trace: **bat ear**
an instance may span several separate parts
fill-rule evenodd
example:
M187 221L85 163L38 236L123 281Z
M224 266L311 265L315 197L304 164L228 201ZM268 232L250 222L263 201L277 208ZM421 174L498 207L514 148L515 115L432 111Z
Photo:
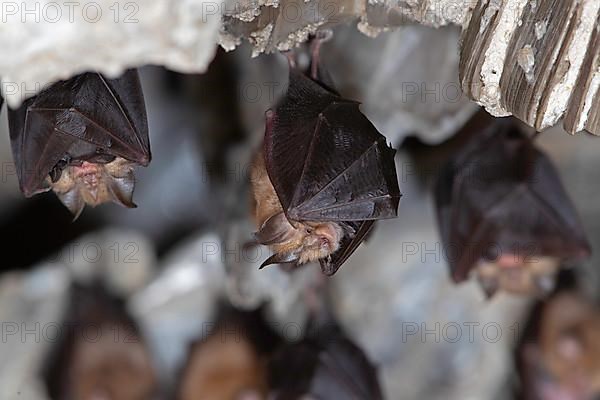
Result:
M137 206L132 200L134 186L133 175L122 178L109 179L108 189L109 189L113 197L113 201L125 207L130 208L137 208Z
M85 206L85 202L79 190L72 190L62 193L56 193L62 203L64 204L73 215L73 222L78 219Z
M267 219L262 225L259 231L254 234L254 236L258 243L265 245L270 245L284 242L292 238L295 232L295 228L290 224L283 212L280 212Z
M298 262L298 258L295 254L291 253L276 253L263 262L259 268L262 269L267 266L275 264L294 264Z

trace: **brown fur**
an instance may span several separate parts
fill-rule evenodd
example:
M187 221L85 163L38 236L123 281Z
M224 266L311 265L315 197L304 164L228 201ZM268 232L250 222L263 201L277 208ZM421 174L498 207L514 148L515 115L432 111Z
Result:
M344 234L340 225L332 222L289 221L285 218L275 218L284 211L266 171L263 153L259 151L253 160L250 177L253 195L253 212L256 225L260 232L270 231L276 233L280 239L269 245L276 254L292 254L296 256L298 264L315 261L329 256L339 249L340 242Z
M600 394L600 311L593 305L574 293L564 293L555 297L545 308L542 315L540 344L543 363L560 386L574 392L587 394Z
M59 180L55 183L50 182L50 186L65 205L77 218L87 203L93 207L106 202L114 202L130 208L135 207L132 201L133 190L134 186L133 163L122 158L117 158L110 163L102 164L84 162L79 166L69 166L62 172Z
M250 177L252 186L253 196L254 217L256 225L259 227L270 217L278 213L283 211L281 204L272 185L267 173L262 151L256 153L251 166L251 172Z
M267 386L266 361L260 357L249 342L243 337L233 337L218 331L217 332L193 348L190 363L185 371L179 394L179 400L260 400L266 398Z
M549 257L531 257L531 259L524 259L513 254L507 254L494 261L481 261L478 265L476 270L477 276L485 290L491 295L497 290L503 290L510 293L527 295L532 294L544 295L553 289L553 283L559 267L559 260Z
M70 367L69 381L71 385L71 398L81 400L143 400L148 399L156 386L155 376L150 357L145 346L140 339L124 331L121 326L114 326L104 325L98 340L90 340L85 338L79 332L73 351Z

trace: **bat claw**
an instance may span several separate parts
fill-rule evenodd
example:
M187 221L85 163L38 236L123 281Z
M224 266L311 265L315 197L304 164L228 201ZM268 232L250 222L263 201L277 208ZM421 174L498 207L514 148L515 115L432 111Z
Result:
M273 263L268 263L268 260L265 260L265 262L263 262L259 268L259 270L261 270L270 265L273 265Z
M259 268L259 270L264 268L267 266L275 264L288 264L297 263L298 259L296 255L291 253L276 253L263 262Z

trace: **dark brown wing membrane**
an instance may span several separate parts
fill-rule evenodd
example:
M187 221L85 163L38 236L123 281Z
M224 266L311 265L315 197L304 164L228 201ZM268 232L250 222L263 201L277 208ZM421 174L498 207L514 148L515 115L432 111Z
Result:
M436 203L440 231L454 280L459 281L466 279L470 270L479 259L497 257L502 253L519 254L525 257L534 256L552 256L564 260L581 260L589 255L590 248L576 211L562 185L555 169L546 156L534 147L533 143L512 122L498 121L477 137L445 167L438 180L436 188Z
M274 400L288 400L308 398L346 400L381 400L382 396L375 369L360 348L353 343L338 330L328 330L319 333L319 337L306 339L299 343L286 346L272 361L270 369L272 391L271 395Z
M267 171L288 218L293 220L330 221L358 221L396 217L400 195L394 161L395 150L387 146L385 139L359 110L358 103L340 98L303 74L291 68L287 95L274 113L268 114L265 138L265 159Z
M336 273L341 266L354 252L363 241L369 233L374 225L375 221L371 220L364 220L366 221L352 222L348 223L355 232L352 236L347 235L343 238L339 250L334 253L329 259L320 259L320 265L323 273L330 276Z
M118 79L108 79L97 73L85 73L68 80L57 82L34 97L26 100L18 110L9 110L9 120L11 144L21 189L27 197L44 190L44 180L59 162L67 163L82 160L104 159L111 156L118 156L144 166L148 165L151 157L149 143L147 121L143 95L137 71L129 70Z

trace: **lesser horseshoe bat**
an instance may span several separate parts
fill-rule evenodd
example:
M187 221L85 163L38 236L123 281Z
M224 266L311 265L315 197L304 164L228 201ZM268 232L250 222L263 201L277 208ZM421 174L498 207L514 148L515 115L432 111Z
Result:
M109 79L100 74L91 72L80 74L68 80L57 82L23 103L17 110L9 110L8 115L12 150L21 191L28 197L52 189L76 218L87 204L94 206L111 201L130 208L135 206L132 200L134 185L133 166L138 165L147 166L151 158L148 135L147 119L143 95L137 71L129 70L117 79Z
M579 262L590 255L590 247L576 211L561 183L558 174L548 158L535 147L531 139L522 133L512 120L496 119L484 131L475 133L466 146L457 153L443 169L437 181L435 193L438 221L444 247L454 282L462 282L473 269L487 294L491 296L499 289L514 293L544 295L552 290L556 271L566 263Z
M275 254L265 261L262 266L278 263L292 263L297 265L318 260L324 273L333 275L365 238L375 220L396 217L400 194L394 161L395 150L388 146L385 138L359 110L359 103L343 98L317 78L324 75L314 68L312 76L307 76L291 63L289 73L289 83L286 95L276 109L267 111L264 145L252 164L251 180L254 199L254 215L258 230L255 237L259 243L270 246Z

